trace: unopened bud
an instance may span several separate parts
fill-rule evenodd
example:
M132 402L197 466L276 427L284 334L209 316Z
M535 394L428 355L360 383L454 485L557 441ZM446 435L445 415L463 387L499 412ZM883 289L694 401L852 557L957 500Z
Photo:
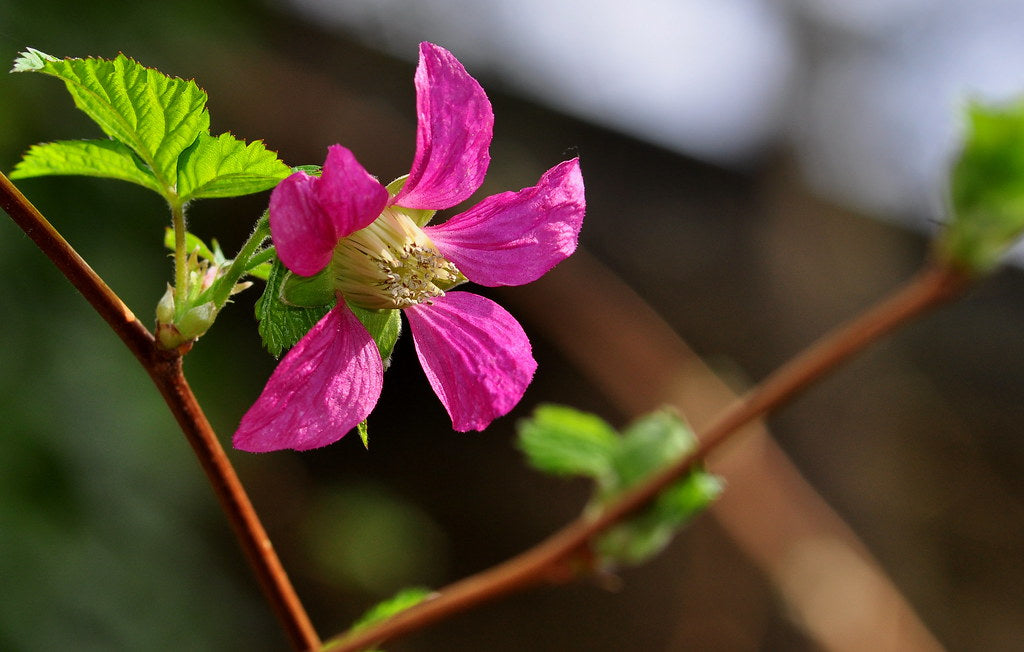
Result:
M216 319L217 313L217 308L213 302L207 302L191 309L178 321L177 326L181 336L187 340L196 339L207 331Z
M175 305L173 288L168 284L166 291L159 301L156 308L156 316L158 324L171 324L174 320Z

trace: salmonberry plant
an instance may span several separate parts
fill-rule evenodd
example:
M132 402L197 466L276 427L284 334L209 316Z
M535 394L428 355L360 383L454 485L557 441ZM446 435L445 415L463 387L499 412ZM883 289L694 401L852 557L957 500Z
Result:
M405 317L428 382L449 414L454 431L483 430L518 404L537 369L528 336L514 316L491 300L459 287L522 285L538 279L574 252L585 217L584 176L577 158L556 163L531 187L492 195L469 207L460 207L482 184L488 168L494 114L485 92L450 51L423 42L416 74L417 149L408 174L383 184L342 144L326 145L323 165L288 165L261 141L211 134L206 94L195 82L170 77L127 58L57 58L29 48L15 61L12 72L38 72L62 80L76 105L97 124L104 137L34 144L0 185L0 204L103 317L146 369L193 448L294 649L363 650L497 596L553 580L564 581L648 560L726 487L702 468L703 459L726 439L895 328L959 294L996 266L1024 229L1024 105L970 106L968 133L949 180L948 218L919 274L858 318L824 337L737 400L702 432L694 434L680 416L665 410L641 418L619 431L596 416L563 406L543 405L519 424L519 445L529 463L544 473L590 478L594 492L579 518L535 547L489 570L439 590L409 589L368 611L350 630L320 641L239 480L183 375L181 361L239 291L263 291L256 305L256 324L268 353L281 359L262 392L239 421L232 444L243 453L324 447L355 430L369 448L368 418L374 409ZM158 289L153 329L139 321L10 181L45 175L88 175L134 183L162 196L170 214L164 243L173 253L173 284ZM207 243L187 230L188 208L196 200L234 198L271 189L269 204L238 251L229 258L214 239ZM448 209L456 213L432 225L436 211Z

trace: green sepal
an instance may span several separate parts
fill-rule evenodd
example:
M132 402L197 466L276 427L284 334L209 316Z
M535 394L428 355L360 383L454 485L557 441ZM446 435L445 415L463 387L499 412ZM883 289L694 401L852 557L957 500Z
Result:
M258 140L247 144L228 133L215 137L202 132L192 145L183 152L178 163L177 190L181 202L202 198L218 198L238 196L255 193L272 188L291 173L291 169L279 159L276 153L266 149L264 144Z
M436 214L436 210L407 208L399 206L392 206L393 209L405 214L411 218L418 226L422 227L429 223L432 218ZM386 188L390 196L394 197L402 188L407 180L409 175L405 175L396 179L387 185Z
M268 352L277 357L297 342L330 310L331 306L323 306L312 308L306 308L287 305L280 298L281 286L288 270L276 259L271 267L264 292L255 305L255 312L258 322L258 331Z
M268 280L272 266L270 262L262 262L246 270L246 273L252 277L260 279L264 281Z
M150 170L129 147L115 140L71 140L37 144L32 146L10 174L10 178L17 179L51 175L81 175L116 179L138 184L163 195L163 187Z
M176 324L181 335L186 341L196 339L202 335L211 327L217 316L218 309L213 302L207 302L190 308Z
M357 431L362 442L365 448L368 450L368 423L366 419L357 424Z
M319 273L312 276L301 276L286 270L286 275L284 279L279 299L284 303L291 306L308 308L334 304L336 300L329 268L326 268Z
M309 277L302 277L293 274L276 258L271 267L264 292L256 305L256 315L259 322L259 331L269 352L276 357L296 343L333 306L334 300L329 304L319 304L318 284L331 281L328 275ZM370 310L348 304L349 308L367 329L377 345L385 369L389 366L391 354L401 330L400 312L394 309ZM303 305L292 302L303 298L311 300L311 304ZM285 284L292 282L285 300Z
M390 360L394 347L401 332L401 324L400 311L396 309L386 309L374 310L366 309L347 303L348 306L373 337L381 356L385 371L390 365Z
M953 217L937 241L939 254L949 262L972 273L984 273L993 268L1005 252L1024 232L1024 99L1007 105L996 106L973 102L967 109L967 132L963 146L951 172L950 195Z

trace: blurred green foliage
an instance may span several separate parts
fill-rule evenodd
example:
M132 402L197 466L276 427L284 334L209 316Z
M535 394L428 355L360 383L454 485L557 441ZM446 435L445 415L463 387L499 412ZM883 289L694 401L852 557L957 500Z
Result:
M519 422L519 444L531 464L538 469L558 475L589 477L594 481L594 495L587 508L588 513L595 514L633 487L682 457L695 446L696 440L688 426L674 414L664 411L656 412L636 420L620 435L599 417L564 406L542 405L536 409L533 416ZM678 530L709 505L722 491L721 480L697 467L669 487L645 509L616 525L600 537L596 543L600 567L642 563L663 549Z
M1024 99L1008 105L989 105L972 102L966 113L967 131L962 149L952 171L950 183L950 195L953 215L939 241L940 253L968 271L983 273L993 268L1008 248L1016 242L1024 230Z

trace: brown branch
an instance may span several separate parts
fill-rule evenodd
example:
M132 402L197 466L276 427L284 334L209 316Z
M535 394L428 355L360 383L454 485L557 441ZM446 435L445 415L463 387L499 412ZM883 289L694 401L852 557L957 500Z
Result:
M758 421L738 432L706 462L709 470L725 479L727 490L708 510L729 537L772 582L794 623L822 650L896 650L939 651L942 647L855 533L804 478L764 426ZM635 417L665 405L674 407L699 431L704 430L737 396L625 282L584 250L579 250L554 273L528 287L504 290L502 297L561 351L592 382L628 416ZM836 592L855 583L861 606L857 609L840 609L820 599L821 591ZM794 553L812 545L816 551L815 564L828 555L828 577L817 576L813 585L803 581L807 556ZM551 305L566 305L568 312L546 310Z
M183 375L180 353L159 350L151 333L4 174L0 174L0 206L50 259L117 334L146 370L163 397L193 449L262 587L294 649L311 650L320 647L320 641L278 558L238 477Z
M499 565L447 587L428 600L374 626L328 641L324 652L353 652L426 626L480 603L544 581L578 555L584 554L590 541L605 530L646 505L663 490L692 469L732 435L756 419L788 402L809 385L878 339L928 310L957 296L969 285L970 280L958 271L945 267L930 265L888 297L848 324L828 334L775 372L728 408L699 435L700 444L694 451L611 504L597 517L589 519L581 517L533 548Z
M295 651L319 649L320 641L273 547L271 542L232 465L182 373L181 357L157 356L146 368L192 447L241 545L261 584L265 597L270 602Z

